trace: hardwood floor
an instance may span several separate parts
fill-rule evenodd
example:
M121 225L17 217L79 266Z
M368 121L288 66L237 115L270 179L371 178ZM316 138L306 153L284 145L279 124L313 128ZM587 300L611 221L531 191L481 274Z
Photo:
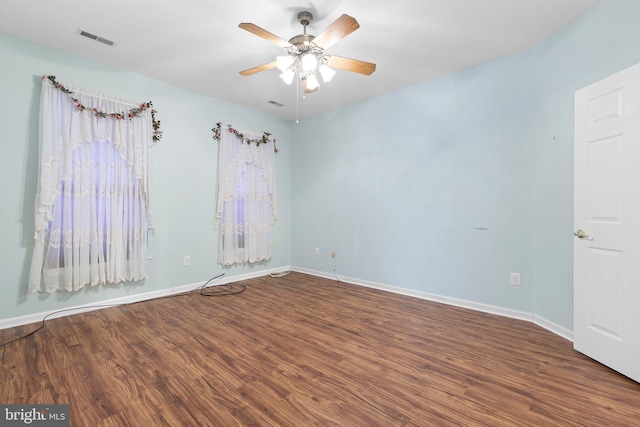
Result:
M196 293L121 306L47 321L45 327L33 336L4 347L0 372L0 403L70 403L71 426L418 426L637 426L640 422L640 385L574 351L570 342L530 323L295 273L280 279L267 277L244 281L246 292L234 296L204 297ZM33 325L0 331L4 343L38 325Z

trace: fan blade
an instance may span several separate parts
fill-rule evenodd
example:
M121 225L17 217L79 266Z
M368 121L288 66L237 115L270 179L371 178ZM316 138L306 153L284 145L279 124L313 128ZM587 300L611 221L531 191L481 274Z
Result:
M306 80L302 80L303 92L306 93L312 93L318 90L318 87L317 87L313 89L308 89L307 86L307 82Z
M240 23L239 27L256 35L283 48L289 48L294 46L287 41L286 41L264 29L254 24L250 23Z
M275 61L268 63L248 69L241 71L240 70L240 74L244 76L248 76L264 71L275 68L276 66L276 61Z
M330 67L358 73L366 75L370 75L374 72L376 68L376 64L358 60L337 56L332 55L327 57L327 65Z
M325 50L332 46L343 38L359 28L358 22L351 16L343 14L331 24L319 35L311 41L320 49Z

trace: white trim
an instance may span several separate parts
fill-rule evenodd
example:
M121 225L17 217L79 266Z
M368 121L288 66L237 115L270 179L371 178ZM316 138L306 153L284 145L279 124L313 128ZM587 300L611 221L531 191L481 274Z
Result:
M525 312L471 301L422 292L364 280L330 274L310 269L296 267L292 267L292 271L299 272L338 281L371 288L432 301L454 306L507 317L531 322L557 335L570 341L573 341L573 332L567 329L532 313Z
M68 307L62 307L49 311L36 313L24 316L9 318L0 320L0 330L29 324L41 322L44 318L51 319L68 316L115 306L129 304L196 290L203 286L207 281L202 282L187 284L171 288L164 289L138 294L74 306ZM233 276L223 276L212 282L210 286L226 284L232 282L246 280L291 269L290 266L281 267Z
M329 279L418 298L442 303L459 307L531 322L569 341L573 341L573 333L569 330L534 314L480 303L397 287L369 281L329 274L319 271L297 267L286 266L232 276L223 276L212 282L211 286L218 285L255 278L290 270ZM195 290L204 285L206 281L170 288L76 306L68 307L17 317L0 320L0 330L23 325L41 322L44 317L50 319L88 312L105 308L159 298Z
M559 336L568 340L569 341L573 342L573 333L572 331L536 315L534 315L533 323Z

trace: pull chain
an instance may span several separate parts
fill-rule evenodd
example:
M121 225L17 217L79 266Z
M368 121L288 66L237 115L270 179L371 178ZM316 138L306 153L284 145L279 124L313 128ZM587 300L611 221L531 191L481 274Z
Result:
M299 85L301 84L301 80L299 78L298 72L296 69L296 123L299 123Z

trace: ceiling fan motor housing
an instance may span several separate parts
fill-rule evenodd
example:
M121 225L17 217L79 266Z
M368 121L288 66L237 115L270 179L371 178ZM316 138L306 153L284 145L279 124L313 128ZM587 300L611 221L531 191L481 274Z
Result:
M310 50L311 46L311 41L316 37L308 34L302 34L292 37L289 41L292 45L296 46L299 50L304 51Z

